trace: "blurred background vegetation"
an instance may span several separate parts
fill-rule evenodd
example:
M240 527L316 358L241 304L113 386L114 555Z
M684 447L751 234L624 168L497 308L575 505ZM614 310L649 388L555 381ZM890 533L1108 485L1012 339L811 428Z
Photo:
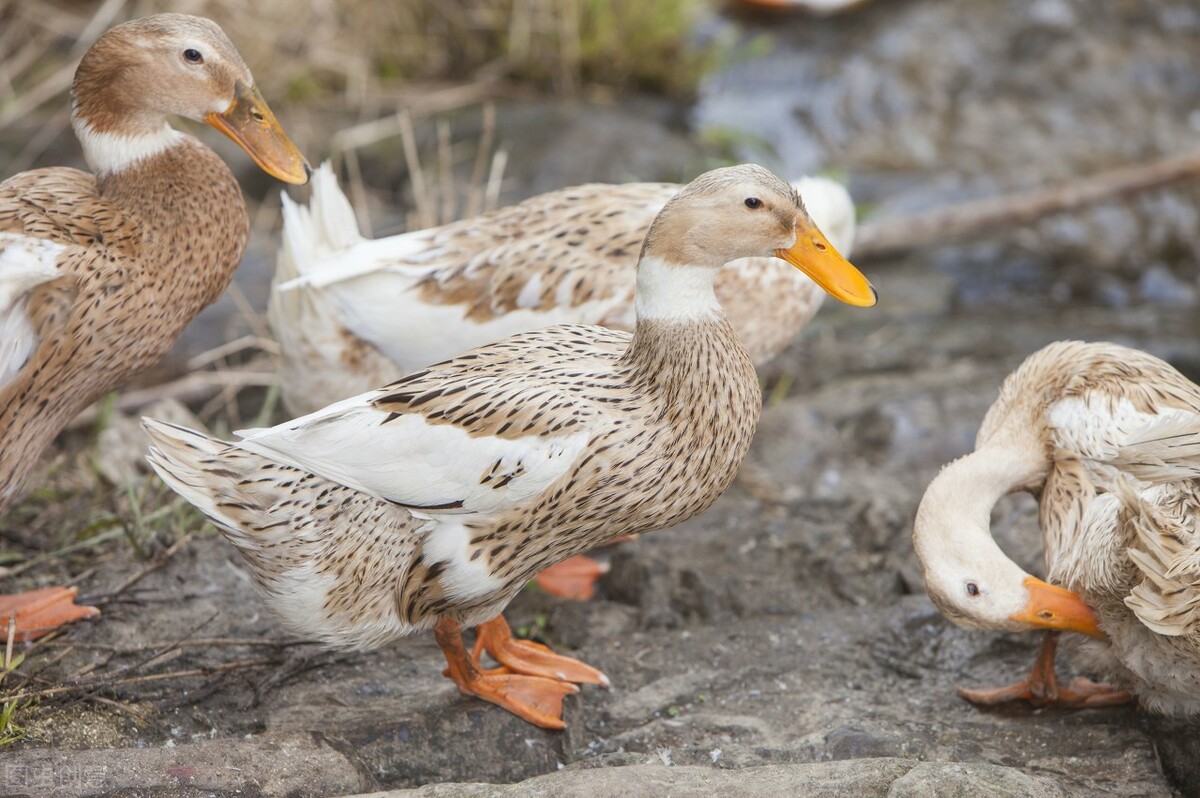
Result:
M5 175L34 165L70 126L67 96L76 60L104 30L124 20L166 11L205 15L222 25L251 67L262 90L284 119L306 111L337 114L357 123L409 106L415 115L427 110L444 112L496 96L521 93L560 97L603 96L630 89L682 100L690 99L702 74L718 62L725 47L719 41L696 42L690 33L708 5L702 0L356 0L349 2L326 0L64 0L58 2L0 1L0 141Z

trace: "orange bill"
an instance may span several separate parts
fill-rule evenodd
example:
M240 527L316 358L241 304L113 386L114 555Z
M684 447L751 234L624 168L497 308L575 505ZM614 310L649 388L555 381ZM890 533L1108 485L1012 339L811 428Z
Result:
M264 171L282 181L294 184L305 184L313 171L294 143L288 138L257 88L238 81L234 100L224 113L211 112L204 118L206 123L226 134L245 150Z
M814 224L802 214L797 220L796 228L797 236L795 244L789 249L778 249L774 254L802 271L833 297L848 304L863 307L874 306L877 302L877 293L865 276L839 253Z
M1077 593L1062 587L1051 585L1030 575L1023 582L1029 593L1029 601L1022 610L1009 617L1013 620L1041 629L1076 632L1101 639L1107 639L1099 626L1096 614Z

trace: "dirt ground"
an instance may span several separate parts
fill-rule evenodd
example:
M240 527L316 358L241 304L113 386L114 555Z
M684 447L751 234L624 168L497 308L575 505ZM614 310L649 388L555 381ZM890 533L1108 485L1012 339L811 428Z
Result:
M690 522L605 552L613 567L596 602L560 602L529 591L509 608L513 623L605 670L613 689L587 688L568 703L566 733L542 732L487 704L457 696L431 638L416 638L370 653L338 653L287 642L258 602L237 553L203 526L165 563L107 606L102 621L78 625L30 662L51 685L92 665L107 673L164 653L129 674L208 671L203 675L121 685L32 713L31 740L6 753L0 764L7 795L333 795L447 782L511 782L554 773L548 794L587 788L590 768L629 768L630 791L667 766L735 769L787 764L793 786L830 775L798 766L845 760L846 794L866 794L868 774L886 795L921 763L959 763L937 776L960 792L1069 795L1196 795L1195 727L1157 721L1132 708L1087 711L977 710L955 696L954 685L996 684L1018 677L1032 661L1035 637L962 631L945 622L924 597L907 535L920 491L943 462L964 451L1002 376L1027 352L1058 335L1041 311L952 309L950 282L928 279L917 264L899 262L874 271L881 294L894 299L877 314L831 307L776 366L804 384L766 410L754 450L737 483L712 511ZM1005 500L994 524L1002 544L1032 570L1040 570L1032 499ZM1064 316L1080 336L1117 338L1154 349L1162 342L1146 336L1147 317L1078 310ZM102 597L146 564L115 556L100 563L83 590ZM1154 329L1165 323L1195 333L1194 313L1154 313Z
M323 796L406 789L442 796L708 794L1136 796L1200 795L1200 725L1151 717L1134 707L1076 712L1014 708L981 712L957 698L953 688L1012 682L1032 664L1037 637L958 630L926 600L908 537L920 493L942 464L967 451L1003 376L1041 345L1067 337L1111 340L1149 350L1200 380L1196 188L1186 186L892 259L862 262L883 298L872 312L830 306L763 374L768 399L756 443L734 486L712 510L688 523L602 552L613 566L592 603L561 602L528 590L508 610L514 626L603 669L614 684L568 699L566 732L543 732L490 705L458 695L429 636L400 641L376 652L330 652L287 638L262 608L236 551L141 472L105 468L137 462L143 443L132 419L112 418L100 440L84 427L48 460L28 501L0 520L7 590L70 580L105 613L35 647L1 687L29 692L91 682L97 687L42 693L12 712L27 736L0 752L0 796ZM1200 18L1186 1L1134 5L1041 0L1026 13L1007 3L879 2L843 22L778 21L742 34L770 32L779 39L771 53L718 75L703 87L689 133L627 105L500 109L501 135L515 141L507 199L581 180L672 179L704 155L697 131L744 117L771 129L778 171L791 175L829 165L842 168L865 212L886 216L1180 151L1194 140L1200 96ZM1001 545L1033 573L1042 572L1034 502L1026 496L1003 500L992 523ZM180 353L193 353L233 336L227 299L203 319ZM244 291L259 305L274 242L262 240L247 263ZM264 394L249 392L239 410L252 420ZM734 147L740 157L756 157L752 130ZM1060 671L1075 674L1069 644ZM604 153L584 163L572 153Z

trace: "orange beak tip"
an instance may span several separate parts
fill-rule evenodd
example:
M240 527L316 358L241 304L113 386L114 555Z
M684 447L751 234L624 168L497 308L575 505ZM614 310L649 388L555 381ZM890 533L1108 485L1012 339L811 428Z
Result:
M1027 577L1023 583L1029 592L1029 600L1026 606L1012 617L1012 619L1036 628L1080 633L1099 639L1108 639L1099 626L1099 620L1094 610L1074 591L1047 583L1034 577Z
M838 252L820 231L810 222L801 220L797 222L796 242L790 249L778 249L775 254L806 274L824 290L836 299L852 306L865 307L874 306L878 300L877 292L864 275Z

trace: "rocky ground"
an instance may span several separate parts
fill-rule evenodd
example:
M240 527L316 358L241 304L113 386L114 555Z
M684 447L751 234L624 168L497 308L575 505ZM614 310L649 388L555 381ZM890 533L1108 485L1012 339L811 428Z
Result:
M82 592L103 598L152 564L163 563L104 606L104 617L37 649L21 667L40 674L44 688L92 673L177 674L159 681L132 681L65 702L48 695L25 715L30 738L0 755L0 794L40 796L320 796L388 790L443 796L709 794L1136 796L1200 795L1197 723L1156 719L1132 707L1076 712L1019 708L980 712L954 695L955 685L996 685L1024 675L1039 641L1033 636L963 631L944 621L924 596L908 535L920 493L941 464L965 452L1003 376L1039 346L1064 337L1117 340L1165 357L1198 380L1196 190L1184 187L960 244L864 263L883 299L872 312L831 306L764 374L768 400L755 446L734 487L703 517L604 552L613 565L596 601L580 605L527 591L509 609L514 625L605 670L613 689L586 688L568 702L566 732L544 732L454 690L431 638L415 638L369 653L335 653L286 639L259 603L237 554L214 532L186 517L144 540L148 561L122 550L70 561L71 572L30 569L20 585L83 573ZM1177 151L1194 139L1200 96L1200 15L1188 3L1112 4L1042 0L1017 11L1005 4L913 1L875 4L831 22L718 23L777 39L773 53L711 80L694 114L697 127L743 117L747 137L782 124L796 139L773 133L781 171L837 165L878 214L895 213ZM543 154L613 142L599 174L577 175L564 165L563 180L679 177L638 171L620 108L597 114L558 108ZM997 539L1024 567L1042 571L1033 499L1004 499L993 520ZM704 149L657 119L658 143L675 173ZM517 164L520 194L546 178ZM547 112L524 109L505 117L519 127Z

